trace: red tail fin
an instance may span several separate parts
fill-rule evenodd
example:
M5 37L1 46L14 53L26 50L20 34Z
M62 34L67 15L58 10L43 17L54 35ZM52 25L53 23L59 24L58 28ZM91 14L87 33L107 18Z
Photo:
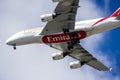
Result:
M120 8L119 8L109 17L117 17L120 12Z

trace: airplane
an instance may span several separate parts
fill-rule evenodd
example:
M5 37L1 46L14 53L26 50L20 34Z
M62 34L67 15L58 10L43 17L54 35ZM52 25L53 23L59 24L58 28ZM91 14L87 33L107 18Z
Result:
M120 26L120 8L117 9L111 16L103 18L94 19L90 20L80 21L76 22L76 17L77 11L80 6L79 5L80 0L51 0L54 2L58 2L58 3L53 13L51 14L45 14L41 16L42 23L43 22L47 22L47 24L43 27L35 28L24 30L15 34L9 38L6 42L7 45L13 46L14 49L16 49L16 46L31 44L36 43L41 44L45 44L51 47L60 51L60 52L52 54L53 61L54 60L58 60L62 59L66 56L69 56L77 60L77 61L70 62L70 68L72 69L76 69L81 67L86 64L100 71L110 71L111 69L106 66L98 60L91 54L85 49L81 46L80 41L90 36L100 33L116 28Z

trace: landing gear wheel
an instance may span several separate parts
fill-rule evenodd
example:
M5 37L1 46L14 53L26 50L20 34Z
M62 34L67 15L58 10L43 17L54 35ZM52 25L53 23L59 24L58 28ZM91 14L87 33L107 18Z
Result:
M74 40L74 44L80 43L79 38L77 38Z
M73 43L69 42L68 43L68 50L74 49L73 48Z
M13 49L16 50L16 46L13 46Z
M64 34L70 31L68 30L70 29L63 28L63 32Z
M14 44L13 47L14 50L16 50L16 44Z
M73 46L68 46L68 50L69 50L73 49Z
M78 32L71 32L69 35L69 36L71 40L71 42L68 42L68 50L73 49L75 44L76 44L80 43L79 39Z
M70 38L73 38L78 37L78 33L76 32L72 32L69 34Z

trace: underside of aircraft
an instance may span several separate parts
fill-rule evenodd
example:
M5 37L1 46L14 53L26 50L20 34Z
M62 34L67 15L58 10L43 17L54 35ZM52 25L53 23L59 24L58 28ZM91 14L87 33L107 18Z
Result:
M54 2L58 2L58 3L53 13L51 14L45 14L41 16L42 23L43 22L47 22L47 24L42 28L35 28L22 31L17 33L11 37L5 43L14 47L15 50L16 48L16 46L29 44L36 43L42 43L47 45L60 51L60 52L52 54L53 61L54 60L58 60L62 59L66 56L69 56L77 60L78 61L71 62L70 64L70 68L72 69L76 69L81 67L86 64L100 71L109 71L112 69L107 67L94 57L94 56L81 46L80 41L81 40L92 35L107 31L118 27L119 25L120 27L120 8L117 10L110 16L106 18L101 18L89 20L83 21L74 22L76 21L76 17L77 11L80 6L79 5L79 1L81 0L51 0Z

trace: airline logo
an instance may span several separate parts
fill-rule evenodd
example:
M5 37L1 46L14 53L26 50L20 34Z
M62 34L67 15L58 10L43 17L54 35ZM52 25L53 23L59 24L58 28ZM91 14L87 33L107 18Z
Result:
M67 33L65 34L56 34L50 35L46 35L42 37L42 41L45 43L56 43L65 42L69 42L73 40L74 39L71 39L69 35L71 33ZM81 39L85 38L87 34L86 33L85 31L77 31L78 35L78 37L75 37Z

